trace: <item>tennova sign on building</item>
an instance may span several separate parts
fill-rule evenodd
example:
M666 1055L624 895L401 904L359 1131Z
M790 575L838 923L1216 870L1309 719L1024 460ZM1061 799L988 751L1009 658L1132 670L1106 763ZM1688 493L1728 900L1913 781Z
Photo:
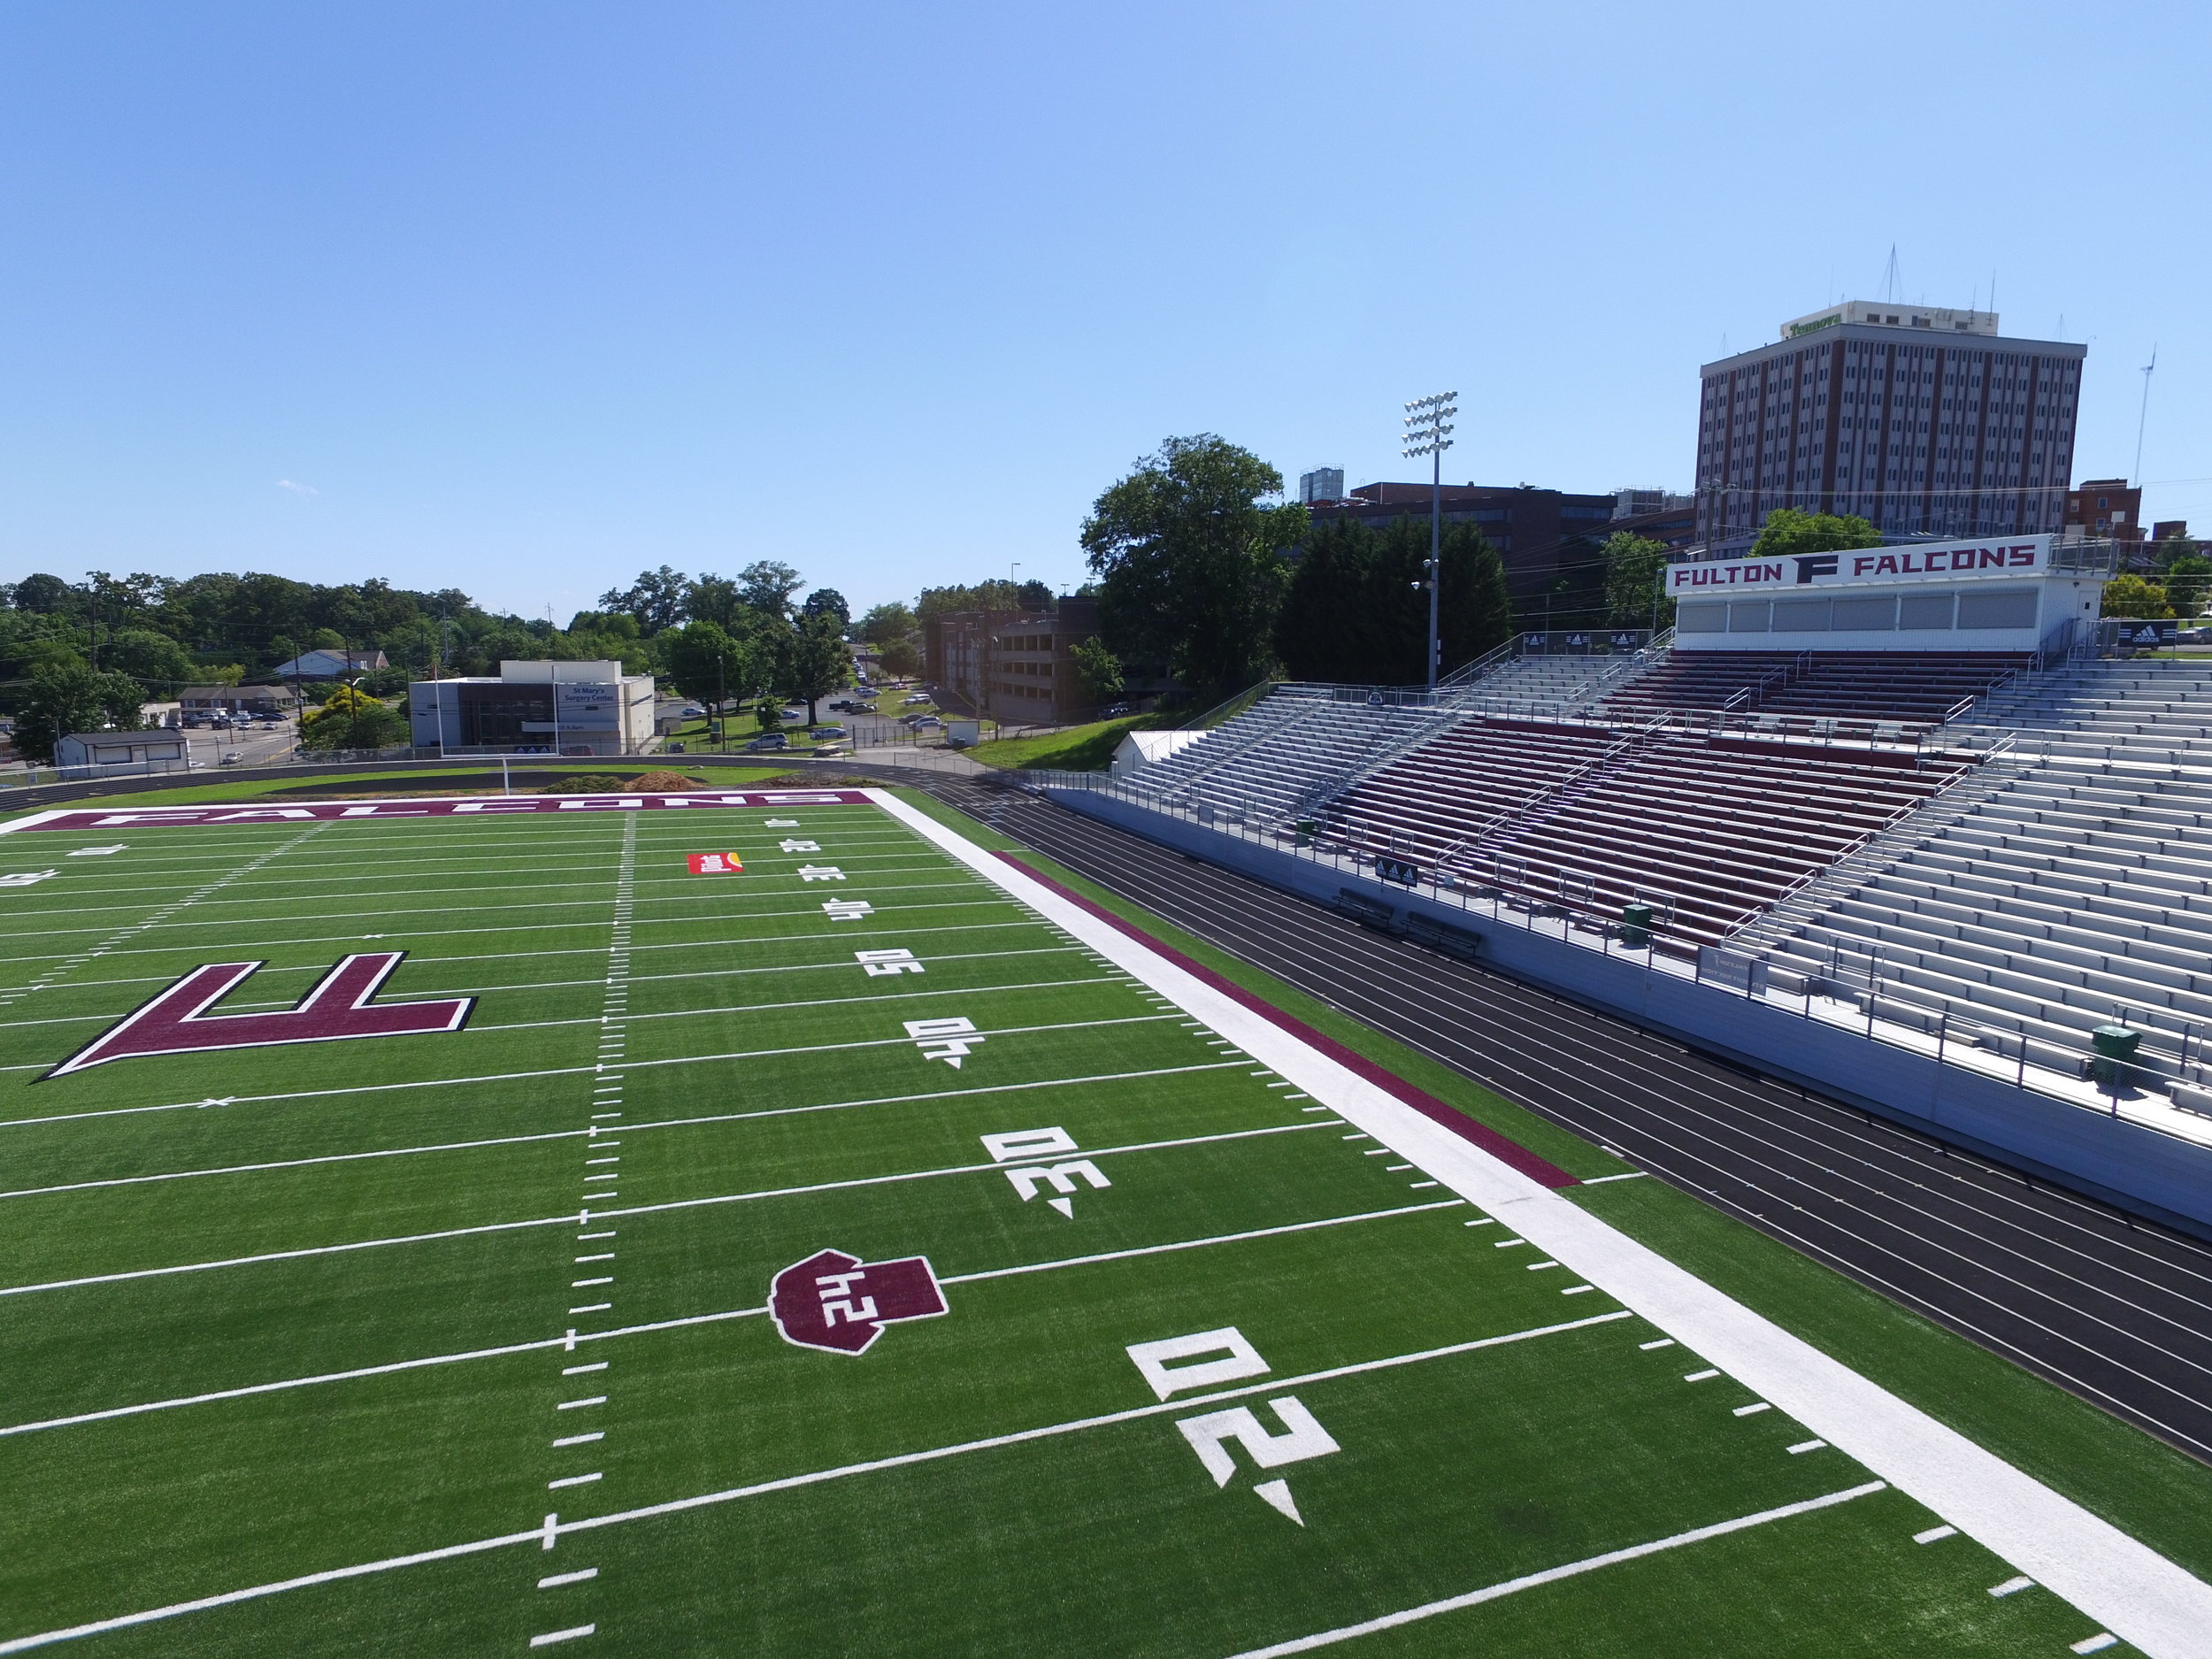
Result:
M2041 534L2008 539L1872 548L1836 552L1679 564L1668 567L1668 595L1678 599L1711 598L1749 588L1890 587L1964 580L2035 578L2048 574L2051 536Z

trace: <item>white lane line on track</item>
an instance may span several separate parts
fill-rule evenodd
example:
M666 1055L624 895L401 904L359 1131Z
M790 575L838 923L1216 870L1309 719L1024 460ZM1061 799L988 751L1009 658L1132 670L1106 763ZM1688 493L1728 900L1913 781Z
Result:
M247 1256L83 1276L66 1279L0 1287L2 1297L349 1253L367 1249L578 1224L578 1211L558 1215ZM996 1171L1002 1167L995 1163L955 1166L681 1200L588 1212L593 1220L606 1220L835 1191ZM1095 1158L1305 1133L1326 1125L1292 1124L1086 1150L1086 1156ZM613 1194L585 1194L586 1204L613 1197Z
M1232 1659L1280 1659L1475 1606L1524 1591L1628 1562L1839 1505L1887 1489L1886 1482L1874 1481L1816 1498L1739 1517L1548 1569L1463 1594L1233 1655Z
M571 1339L561 1336L428 1356L219 1390L0 1427L0 1438L307 1387L334 1384L434 1367L570 1347ZM1286 1224L1257 1229L944 1277L941 1284L977 1282L1214 1247L1461 1207L1464 1201L1455 1199ZM575 1343L618 1340L765 1315L764 1305L576 1334ZM606 1361L573 1367L565 1375L606 1369Z
M524 1531L306 1575L0 1642L0 1655L253 1601L284 1593L512 1547L550 1548L549 1540L894 1469L909 1467L1148 1419L1276 1390L1310 1386L1340 1379L1389 1371L1589 1328L1634 1317L1623 1310L1599 1316L1348 1364L1251 1385L854 1463L572 1521L554 1521Z
M1484 1210L1509 1215L1517 1232L1664 1331L1673 1332L1780 1409L2063 1596L2113 1632L2160 1659L2212 1657L2212 1586L1603 1221L1601 1217L1432 1122L1221 990L886 792L870 790L872 799L1022 901L1245 1046L1284 1077L1297 1080Z

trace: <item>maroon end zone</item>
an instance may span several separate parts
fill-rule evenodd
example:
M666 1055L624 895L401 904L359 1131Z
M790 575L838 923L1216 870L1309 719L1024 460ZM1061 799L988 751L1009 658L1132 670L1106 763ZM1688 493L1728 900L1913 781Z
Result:
M1579 1179L1536 1154L1379 1065L1343 1044L1278 1009L1232 980L1148 934L1110 910L1045 875L1018 857L1000 849L994 856L1286 1032L1409 1107L1519 1172L1549 1187L1560 1188L1580 1184Z
M372 1000L407 953L396 951L348 956L321 979L291 1010L217 1015L206 1011L263 965L260 962L219 964L196 968L36 1080L43 1081L122 1058L357 1038L457 1031L466 1024L474 997L376 1005Z
M488 796L250 806L204 805L88 810L62 809L0 827L0 833L54 830L138 829L174 826L559 812L669 810L707 807L773 808L832 804L870 804L867 795L857 790L839 789L550 796Z

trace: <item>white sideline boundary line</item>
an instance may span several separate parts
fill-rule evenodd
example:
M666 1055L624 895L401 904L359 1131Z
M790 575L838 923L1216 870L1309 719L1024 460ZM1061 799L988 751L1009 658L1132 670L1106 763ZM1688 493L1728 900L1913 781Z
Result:
M1279 1659L1473 1606L1601 1569L1848 1502L1888 1488L1888 1483L1878 1480L1816 1498L1712 1525L1532 1573L1466 1594L1233 1655L1231 1659Z
M1483 1210L1668 1334L1683 1341L1749 1389L2154 1659L2212 1659L2212 1586L2113 1525L1582 1209L1424 1117L1288 1033L884 789L863 792L887 813L1146 984Z

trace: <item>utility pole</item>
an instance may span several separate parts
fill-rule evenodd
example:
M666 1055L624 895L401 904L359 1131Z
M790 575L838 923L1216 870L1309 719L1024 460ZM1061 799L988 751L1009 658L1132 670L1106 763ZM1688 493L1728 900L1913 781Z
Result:
M1440 649L1439 633L1440 573L1440 456L1451 444L1449 418L1456 414L1455 392L1447 392L1406 403L1404 456L1411 459L1425 454L1432 458L1432 543L1425 567L1429 602L1426 687L1432 692L1438 682Z

